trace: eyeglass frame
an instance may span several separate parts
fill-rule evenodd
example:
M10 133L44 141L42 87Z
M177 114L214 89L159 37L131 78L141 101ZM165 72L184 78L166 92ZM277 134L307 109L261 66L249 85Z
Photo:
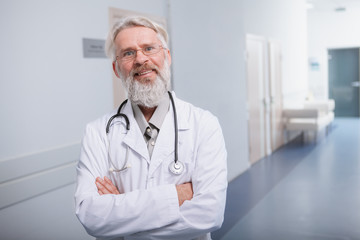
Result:
M158 51L154 53L149 54L144 52L144 48L145 49L148 47L153 47L155 46L148 45L142 48L127 50L130 51L134 51L135 53L133 57L128 59L127 61L125 58L125 60L121 57L120 56L116 56L116 60L120 61L121 62L129 62L135 60L137 56L137 52L140 51L144 54L143 55L147 56L151 56L156 54L160 52L162 48L164 50L168 49L166 48L160 44L156 46L160 47L159 48L159 51ZM125 52L127 52L126 50Z

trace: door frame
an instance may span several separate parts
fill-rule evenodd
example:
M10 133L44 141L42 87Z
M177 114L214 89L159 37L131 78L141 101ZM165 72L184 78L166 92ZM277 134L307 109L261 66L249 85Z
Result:
M277 149L284 144L284 124L282 115L283 105L282 98L283 100L282 87L282 59L281 46L280 42L272 39L269 39L268 43L269 47L269 83L270 105L270 134L271 138L270 142L271 146L271 153Z
M264 37L251 34L246 34L246 74L247 96L247 112L249 151L249 160L250 164L253 164L268 154L269 144L269 112L267 108L269 102L268 87L268 60L267 41ZM260 60L262 65L257 83L250 80L249 63L249 41L257 41L262 45L261 56ZM252 87L254 83L259 85ZM258 121L259 124L255 123Z

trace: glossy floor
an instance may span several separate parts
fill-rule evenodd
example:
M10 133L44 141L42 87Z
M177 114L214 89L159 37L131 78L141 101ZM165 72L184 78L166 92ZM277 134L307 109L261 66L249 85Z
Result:
M328 240L340 239L349 240L360 239L360 120L356 118L348 119L342 118L334 120L333 127L327 136L320 136L317 143L302 144L296 141L281 148L269 157L261 160L229 184L225 220L222 228L212 234L213 239L231 240L235 239L248 240Z

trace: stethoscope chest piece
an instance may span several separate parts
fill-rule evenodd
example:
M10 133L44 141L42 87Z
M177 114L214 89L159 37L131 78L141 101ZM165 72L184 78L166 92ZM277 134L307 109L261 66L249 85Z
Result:
M176 175L180 175L183 171L184 170L184 166L183 163L182 163L179 161L176 162L174 161L169 164L169 168L170 172L171 172Z

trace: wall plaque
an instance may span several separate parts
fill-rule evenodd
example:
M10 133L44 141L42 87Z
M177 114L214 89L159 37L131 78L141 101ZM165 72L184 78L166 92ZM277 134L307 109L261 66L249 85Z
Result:
M83 54L84 58L106 58L105 49L105 40L97 39L93 39L83 38Z

